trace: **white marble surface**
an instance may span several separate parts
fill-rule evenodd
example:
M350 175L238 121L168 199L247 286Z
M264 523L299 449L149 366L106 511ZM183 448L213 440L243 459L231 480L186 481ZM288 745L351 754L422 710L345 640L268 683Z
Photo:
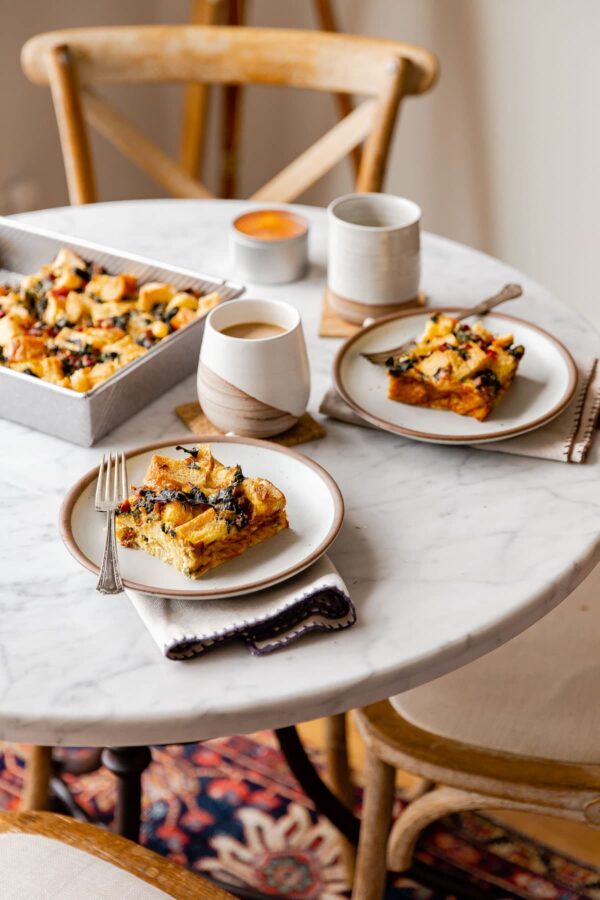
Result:
M253 658L241 647L225 648L197 661L178 663L163 659L127 598L96 595L93 576L79 568L61 544L57 528L58 505L71 482L97 462L101 447L127 447L184 432L173 411L176 404L194 399L193 379L184 382L92 449L83 449L0 420L0 489L2 497L0 565L0 738L51 744L103 745L185 741L287 724L346 709L400 692L453 669L511 638L563 599L600 558L600 443L595 444L588 465L571 466L456 447L424 445L383 433L329 422L327 439L302 448L336 477L346 499L346 522L330 554L352 592L358 610L359 624L338 636L314 636L267 658ZM199 201L149 201L40 212L21 217L27 221L190 267L227 274L227 224L242 204ZM508 304L506 310L525 315L559 335L572 349L598 354L600 339L584 320L533 282L496 261L440 238L425 236L424 286L433 303L475 302L508 281L522 281L527 299ZM326 255L324 212L305 207L311 222L312 270L305 281L289 286L250 289L247 295L280 298L295 304L303 314L313 372L312 413L328 384L331 359L339 342L316 338Z

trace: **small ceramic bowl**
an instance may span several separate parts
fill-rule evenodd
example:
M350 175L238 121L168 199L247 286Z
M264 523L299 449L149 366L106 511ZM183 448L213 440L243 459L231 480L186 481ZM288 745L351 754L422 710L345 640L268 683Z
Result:
M230 245L232 266L239 278L255 283L272 284L292 282L304 276L308 263L308 238L309 226L307 220L295 213L282 209L261 209L248 212L236 218L232 223L230 237Z
M280 301L245 299L241 301L231 301L213 309L207 318L200 354L197 385L199 401L205 414L212 423L223 432L253 437L266 437L282 433L292 427L305 411L310 393L310 371L300 316L295 308ZM223 333L225 329L244 323L267 323L285 329L282 333L260 338L242 338Z

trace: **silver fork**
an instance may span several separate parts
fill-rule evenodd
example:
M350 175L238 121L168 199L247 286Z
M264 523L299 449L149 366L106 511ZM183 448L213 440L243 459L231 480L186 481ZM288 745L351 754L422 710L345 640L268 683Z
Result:
M97 511L106 512L107 518L106 541L99 579L96 590L106 594L115 594L123 591L123 586L120 574L115 535L115 511L121 501L126 500L128 493L128 484L126 462L124 453L108 454L108 459L103 455L101 464L99 468L95 498L95 507Z
M506 285L500 292L465 311L456 317L457 321L461 321L472 316L484 315L497 306L509 300L519 298L524 291L520 285L511 283ZM388 365L389 359L393 363L395 359L409 352L416 345L416 339L411 338L399 346L385 351L365 352L359 354L375 365ZM434 309L433 312L442 312L442 309Z

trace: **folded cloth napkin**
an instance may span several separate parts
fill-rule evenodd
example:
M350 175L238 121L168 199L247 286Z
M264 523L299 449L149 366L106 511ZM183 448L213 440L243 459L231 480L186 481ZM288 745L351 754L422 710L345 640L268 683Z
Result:
M546 425L526 434L501 441L471 445L478 449L572 463L584 463L593 441L600 408L600 366L595 358L577 359L578 381L576 392L569 406L555 419ZM322 401L319 409L320 413L345 422L366 427L376 428L356 414L332 386L328 391Z
M226 599L205 599L160 598L129 589L125 590L145 625L167 658L181 660L200 655L222 643L243 640L252 654L263 655L288 645L311 631L337 631L353 625L356 619L355 607L339 574L327 556L323 557L304 572L274 587L252 594Z

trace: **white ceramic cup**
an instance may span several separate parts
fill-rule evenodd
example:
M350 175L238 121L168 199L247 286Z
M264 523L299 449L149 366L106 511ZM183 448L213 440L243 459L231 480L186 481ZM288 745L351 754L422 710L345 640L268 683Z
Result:
M355 193L336 198L328 207L329 231L328 281L330 305L346 320L361 324L366 317L378 318L417 298L419 290L421 269L420 252L420 228L421 210L414 202L391 194L375 193Z
M241 299L230 301L213 309L206 320L199 361L197 385L199 401L206 416L220 430L253 437L266 437L281 433L293 426L306 409L310 392L310 374L305 341L300 316L297 310L288 304L274 300ZM242 338L226 334L222 331L235 325L256 322L272 324L285 329L284 333L262 338Z
M293 282L303 277L308 265L308 244L309 224L305 218L284 208L272 210L253 210L235 218L230 227L230 257L233 270L238 278L258 284L279 284ZM266 239L243 232L238 227L238 223L253 214L258 215L262 213L275 213L292 220L300 229L297 233L291 236Z

